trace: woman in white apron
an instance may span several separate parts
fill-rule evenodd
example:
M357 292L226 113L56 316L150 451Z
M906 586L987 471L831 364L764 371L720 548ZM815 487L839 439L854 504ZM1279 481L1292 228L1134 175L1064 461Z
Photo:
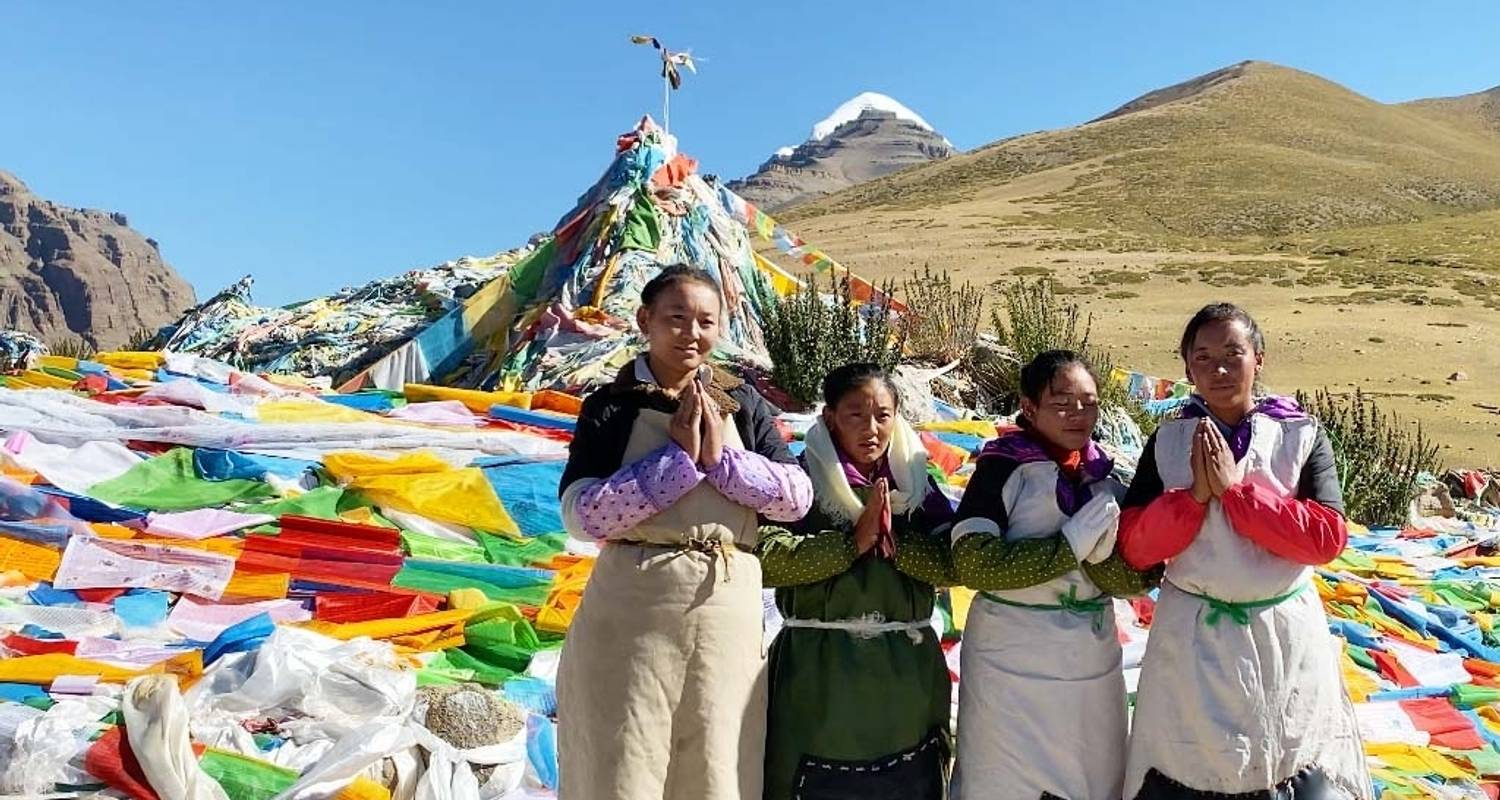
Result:
M674 265L646 285L637 319L649 348L614 381L585 399L560 489L565 522L571 534L603 545L562 652L558 678L560 800L759 800L762 790L766 703L760 564L752 552L758 540L758 514L780 522L801 519L811 504L811 485L788 451L765 401L747 384L706 364L720 331L723 298L710 275L691 268Z
M955 570L960 582L979 591L968 616L962 645L958 727L957 796L960 800L1119 800L1124 775L1126 736L1126 693L1110 595L1140 594L1145 580L1114 553L1122 485L1111 477L1112 461L1090 440L1098 417L1097 381L1079 356L1063 350L1039 355L1022 370L1022 429L986 444L961 503L952 532Z
M1372 789L1351 703L1346 695L1339 666L1339 642L1330 635L1320 598L1310 583L1313 567L1335 558L1346 542L1340 489L1331 446L1316 422L1286 399L1253 396L1263 359L1263 338L1251 316L1231 304L1218 304L1202 309L1186 327L1180 350L1198 393L1179 419L1165 422L1148 443L1124 505L1120 550L1128 562L1140 569L1167 563L1143 664L1130 743L1124 798L1255 798L1298 800L1371 797Z

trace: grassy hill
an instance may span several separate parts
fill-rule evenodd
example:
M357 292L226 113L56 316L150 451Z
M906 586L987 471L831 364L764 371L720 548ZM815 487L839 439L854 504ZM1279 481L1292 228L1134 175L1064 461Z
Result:
M1500 133L1500 85L1485 91L1456 97L1419 100L1404 104L1405 107L1451 126Z
M1244 303L1266 323L1273 341L1267 376L1275 389L1359 387L1386 397L1397 412L1420 419L1446 446L1450 463L1500 463L1500 315L1500 91L1393 105L1376 102L1312 74L1261 62L1245 62L1145 95L1078 127L1013 137L945 161L904 171L782 213L787 225L857 270L879 277L899 276L927 262L983 284L1017 274L1050 275L1096 314L1099 331L1117 346L1119 361L1170 376L1181 372L1171 348L1182 323L1200 304L1224 298Z
M1068 189L1041 197L1071 224L1093 224L1144 233L1193 236L1281 235L1339 227L1412 222L1435 216L1500 207L1500 132L1478 125L1485 100L1468 98L1386 106L1308 73L1259 62L1246 62L1146 95L1082 126L1007 139L943 163L906 171L799 209L787 216L797 218L886 207L927 207L973 196L992 185L1064 166L1083 167Z

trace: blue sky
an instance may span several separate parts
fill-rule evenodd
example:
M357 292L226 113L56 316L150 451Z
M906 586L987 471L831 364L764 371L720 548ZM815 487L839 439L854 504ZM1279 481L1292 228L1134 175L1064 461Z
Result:
M48 200L125 212L137 230L160 241L165 257L205 296L246 273L255 274L259 302L283 303L466 254L487 254L522 243L533 232L549 229L608 165L615 135L661 104L653 53L627 43L632 33L651 33L705 61L673 101L673 131L706 171L733 177L752 171L775 147L800 143L814 122L861 90L881 91L910 106L964 150L1007 136L1086 121L1143 92L1251 57L1300 67L1385 102L1466 93L1500 85L1500 3L1349 2L1224 4L1195 2L758 2L634 3L287 1L228 3L3 1L0 17L3 88L0 115L0 163Z

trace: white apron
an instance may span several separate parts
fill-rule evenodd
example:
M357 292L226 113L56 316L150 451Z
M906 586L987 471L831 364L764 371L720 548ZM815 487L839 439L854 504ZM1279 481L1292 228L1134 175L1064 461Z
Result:
M979 594L970 608L960 658L956 800L1038 800L1044 793L1068 800L1119 800L1124 773L1126 733L1126 693L1111 601L1079 569L1047 583L1023 589L989 593L1011 603L1057 606L1062 598L1096 604L1100 613L1012 606ZM1056 535L1067 518L1056 501L1057 466L1049 461L1023 464L1011 476L1002 492L1008 518L1007 540ZM1100 492L1123 493L1118 482L1107 478L1085 489L1092 495Z
M1130 743L1124 798L1136 798L1152 769L1181 789L1228 794L1266 791L1315 767L1336 795L1368 799L1372 790L1352 706L1345 691L1339 666L1339 640L1330 635L1322 604L1310 582L1312 568L1276 556L1233 531L1218 500L1212 500L1196 540L1168 564L1143 662ZM1316 440L1317 426L1312 419L1277 420L1258 414L1252 417L1250 447L1239 467L1246 479L1286 496L1295 495L1301 470ZM1191 487L1191 442L1197 419L1166 421L1157 432L1155 458L1166 490ZM1233 608L1206 599L1265 605Z
M767 695L759 559L740 549L753 546L758 532L756 513L729 501L706 482L629 533L605 545L589 579L562 653L558 678L560 800L760 800L762 788ZM642 409L627 447L624 463L633 462L668 441L668 414ZM687 541L722 541L722 553L680 549L678 545ZM732 418L725 418L725 445L738 448L740 440Z

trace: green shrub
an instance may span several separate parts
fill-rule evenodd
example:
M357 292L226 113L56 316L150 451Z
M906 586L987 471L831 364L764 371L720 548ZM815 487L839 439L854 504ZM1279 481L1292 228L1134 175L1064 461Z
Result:
M1310 397L1299 391L1298 402L1320 421L1333 447L1347 518L1369 525L1401 525L1407 522L1410 504L1419 494L1417 476L1424 472L1439 472L1441 465L1437 446L1427 439L1420 425L1403 425L1397 416L1380 410L1375 400L1356 389L1353 395L1334 395L1322 389Z
M1092 315L1084 316L1078 305L1060 298L1051 281L1018 279L1002 285L1000 298L992 305L991 320L997 339L1014 352L1015 359L991 358L975 366L975 377L995 412L1012 413L1020 406L1020 367L1042 352L1055 349L1067 349L1079 354L1093 367L1100 380L1099 388L1101 405L1124 407L1147 436L1155 430L1158 420L1151 415L1110 375L1115 365L1111 356L1090 342Z
M155 344L158 333L155 329L141 328L131 334L125 345L125 349L129 351L148 351L158 349Z
M58 339L48 343L47 350L49 354L68 358L83 359L92 358L96 352L95 347L83 338L74 336Z
M865 361L877 363L889 370L899 364L905 341L904 326L893 323L890 310L894 284L888 283L879 287L881 299L860 303L854 299L852 285L847 278L832 280L829 286L821 285L816 276L810 276L800 291L785 297L763 296L761 306L764 310L763 333L773 366L772 381L794 399L808 406L814 405L820 399L822 378L832 369L849 363ZM833 295L831 302L823 297L823 287Z
M908 350L914 358L929 360L944 364L967 357L977 341L982 315L984 298L982 290L967 282L956 286L947 271L935 272L925 264L920 274L915 272L904 281L904 288L908 312L905 320Z

